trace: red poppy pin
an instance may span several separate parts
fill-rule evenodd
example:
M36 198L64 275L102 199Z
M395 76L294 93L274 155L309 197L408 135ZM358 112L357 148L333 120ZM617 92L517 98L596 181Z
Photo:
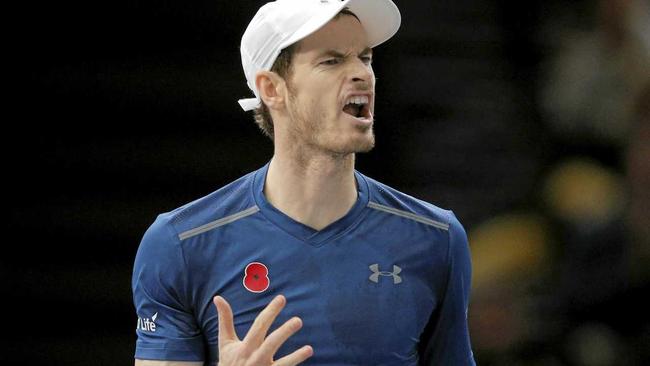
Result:
M270 280L268 274L268 269L263 263L257 262L252 262L246 266L244 275L243 284L246 289L250 291L255 293L259 293L264 291L269 288Z

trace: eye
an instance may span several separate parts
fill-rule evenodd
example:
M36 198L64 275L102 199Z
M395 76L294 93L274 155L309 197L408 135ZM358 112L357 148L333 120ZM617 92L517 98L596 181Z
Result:
M341 61L337 58L330 58L332 59L328 59L321 62L320 64L325 65L335 65L339 63Z
M360 56L360 58L364 64L369 65L372 63L372 56Z

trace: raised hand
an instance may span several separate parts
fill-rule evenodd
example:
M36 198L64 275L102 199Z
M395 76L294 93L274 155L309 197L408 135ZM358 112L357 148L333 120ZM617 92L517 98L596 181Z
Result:
M288 366L297 365L313 355L313 349L308 345L304 346L290 354L274 361L274 355L283 343L303 326L300 318L294 316L277 329L267 336L270 327L287 302L283 295L279 295L270 302L265 309L261 311L243 340L239 339L234 328L233 313L229 304L223 297L215 296L213 300L217 308L219 328L218 330L219 366L265 366L269 365L280 366Z

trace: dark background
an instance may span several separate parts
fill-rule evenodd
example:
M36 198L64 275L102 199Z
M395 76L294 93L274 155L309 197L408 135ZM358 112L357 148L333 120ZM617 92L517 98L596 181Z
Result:
M17 65L4 71L19 82L12 86L4 147L8 234L0 272L7 281L7 329L2 358L29 364L68 365L125 365L133 363L136 317L131 300L130 277L139 239L157 215L207 194L269 161L273 147L236 103L239 98L250 96L240 64L239 39L261 1L97 1L26 2L18 12L11 44ZM483 365L610 365L575 356L573 332L583 321L565 306L567 297L556 292L565 279L562 269L566 225L546 205L540 195L549 172L566 157L586 157L617 177L625 175L624 153L627 140L598 139L586 134L562 134L553 129L541 104L546 65L562 49L553 29L591 30L597 28L598 2L531 1L527 2L459 0L452 2L396 0L404 21L398 35L375 50L374 68L377 76L376 149L357 158L357 168L366 174L407 193L454 210L470 233L488 219L511 212L536 212L550 221L554 238L543 276L532 280L532 290L523 290L536 313L521 324L542 324L533 334L495 346L480 340L501 335L500 324L472 321L477 361ZM647 362L648 318L630 315L645 306L639 294L648 284L642 280L625 293L609 292L593 301L607 311L588 311L588 322L608 329L585 341L609 343L615 355L626 355L626 365ZM609 319L600 315L625 308L629 317ZM630 309L612 300L623 296ZM622 245L613 242L614 258ZM626 286L629 279L614 269ZM471 311L481 315L480 307L473 305Z

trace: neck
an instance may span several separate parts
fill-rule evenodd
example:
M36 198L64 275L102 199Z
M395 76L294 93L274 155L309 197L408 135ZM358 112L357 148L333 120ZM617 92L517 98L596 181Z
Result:
M354 154L336 155L312 154L285 152L279 151L277 147L269 167L264 188L264 193L268 201L279 210L296 221L315 229L320 230L342 217L352 208L357 198L357 189L354 174Z

